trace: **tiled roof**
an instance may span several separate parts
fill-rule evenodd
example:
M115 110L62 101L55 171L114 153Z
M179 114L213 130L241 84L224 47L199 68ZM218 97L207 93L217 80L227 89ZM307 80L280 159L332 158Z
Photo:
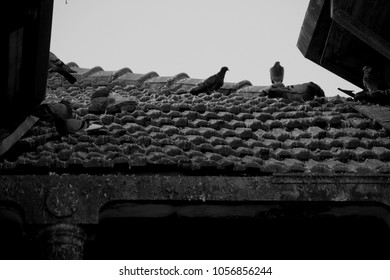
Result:
M212 171L221 174L250 174L303 173L330 174L335 173L390 174L390 138L381 126L357 111L339 98L317 98L311 101L301 102L269 98L264 94L262 86L253 86L248 80L237 83L226 83L217 93L192 95L187 91L202 80L194 79L183 73L163 78L153 71L145 74L137 74L127 67L116 71L104 71L100 66L89 69L80 68L74 63L69 63L77 72L77 81L73 86L56 74L48 78L46 102L64 99L69 100L78 118L104 125L105 129L92 133L77 134L59 138L52 123L40 121L28 132L0 162L1 172L63 172L67 173L112 172L147 172L174 171L205 174ZM111 85L115 95L133 99L136 105L104 114L90 112L91 96L99 87Z

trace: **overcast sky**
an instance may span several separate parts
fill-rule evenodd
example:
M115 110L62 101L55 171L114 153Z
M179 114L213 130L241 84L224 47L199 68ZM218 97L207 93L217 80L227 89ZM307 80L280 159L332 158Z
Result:
M226 75L225 81L232 82L248 80L254 85L270 85L269 68L278 60L285 68L285 76L284 83L287 85L313 81L323 88L327 96L343 95L336 87L358 90L357 87L303 57L296 45L309 0L151 0L54 0L54 5L51 43L51 50L66 63L72 61L85 68L100 66L105 70L118 70L127 66L135 73L146 73L154 70L161 76L172 76L184 71L191 77L203 79L219 71L222 66L228 66L230 70Z

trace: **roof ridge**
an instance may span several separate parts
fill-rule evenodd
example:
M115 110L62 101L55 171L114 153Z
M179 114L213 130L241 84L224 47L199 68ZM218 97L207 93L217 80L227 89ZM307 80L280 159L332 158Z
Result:
M76 76L79 76L79 80L93 77L97 79L101 79L101 82L111 82L115 81L119 83L132 84L139 86L157 77L160 77L158 73L154 71L151 71L147 73L134 73L128 66L115 71L107 71L98 65L90 69L78 67L80 66L74 62L69 62L68 66L77 71ZM155 82L161 84L161 86L171 86L174 84L178 84L187 89L205 80L200 78L193 78L183 71L173 76L161 76L161 78L165 77L167 79L161 79L161 81ZM221 90L230 93L234 92L249 86L253 86L249 80L244 80L235 83L233 82L224 82L224 84L221 88ZM107 76L99 72L106 72ZM261 86L261 88L265 88L265 86ZM134 75L127 75L132 74Z

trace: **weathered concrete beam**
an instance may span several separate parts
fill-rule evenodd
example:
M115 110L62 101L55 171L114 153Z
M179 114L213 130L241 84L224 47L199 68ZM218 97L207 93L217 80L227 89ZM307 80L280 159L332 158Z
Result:
M78 260L83 259L83 255L84 243L86 238L86 234L83 229L75 225L67 224L56 224L43 229L40 233L38 237L40 242L41 256L42 259L57 260Z
M99 210L109 202L122 201L197 201L202 203L206 202L281 202L286 201L357 202L378 202L390 207L390 176L329 175L325 176L294 174L267 176L235 177L221 176L190 176L168 175L60 175L6 175L0 176L0 201L11 201L21 206L25 212L26 224L53 224L57 223L80 224L97 224L99 220Z

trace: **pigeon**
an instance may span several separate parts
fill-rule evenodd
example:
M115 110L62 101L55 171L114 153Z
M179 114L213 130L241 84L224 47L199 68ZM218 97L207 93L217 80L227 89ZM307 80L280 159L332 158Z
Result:
M363 84L365 88L368 92L370 94L374 91L378 90L380 86L380 81L378 73L370 66L364 66L362 70L363 74Z
M75 133L83 131L89 127L89 125L87 121L76 119L71 118L69 119L64 119L57 117L54 118L54 122L57 132L62 136L66 136L70 134L75 134Z
M227 71L230 70L225 66L221 68L221 69L218 73L208 78L200 84L190 90L190 94L197 95L204 92L208 94L219 89L219 88L223 86L224 82L224 78Z
M66 78L68 82L72 84L76 82L77 80L75 77L70 74L71 73L76 73L76 71L71 69L69 66L65 65L63 61L62 61L56 56L51 52L50 51L49 57L49 61L48 65L49 69L49 72L56 72L60 74Z
M38 112L41 114L39 115L45 117L49 120L53 122L59 135L64 136L78 132L83 131L89 127L89 123L83 120L76 119L72 118L73 112L69 101L65 100L61 100L60 102L56 103L50 103L40 104Z
M57 117L65 119L72 118L73 112L70 102L66 100L61 100L60 102L54 103L45 103L41 104L34 110L33 115L37 116L37 117L49 120L53 120L56 116Z
M272 84L277 83L281 83L283 82L284 74L284 68L281 66L279 61L276 61L273 67L270 68L270 76Z
M316 84L312 82L300 84L295 85L291 85L284 88L270 88L267 93L269 98L284 98L293 101L305 101L312 100L316 97L324 97L325 95L323 90Z
M58 103L53 103L45 104L48 106L48 110L50 110L51 115L59 117L65 119L72 118L73 112L69 101L65 100L62 100Z

